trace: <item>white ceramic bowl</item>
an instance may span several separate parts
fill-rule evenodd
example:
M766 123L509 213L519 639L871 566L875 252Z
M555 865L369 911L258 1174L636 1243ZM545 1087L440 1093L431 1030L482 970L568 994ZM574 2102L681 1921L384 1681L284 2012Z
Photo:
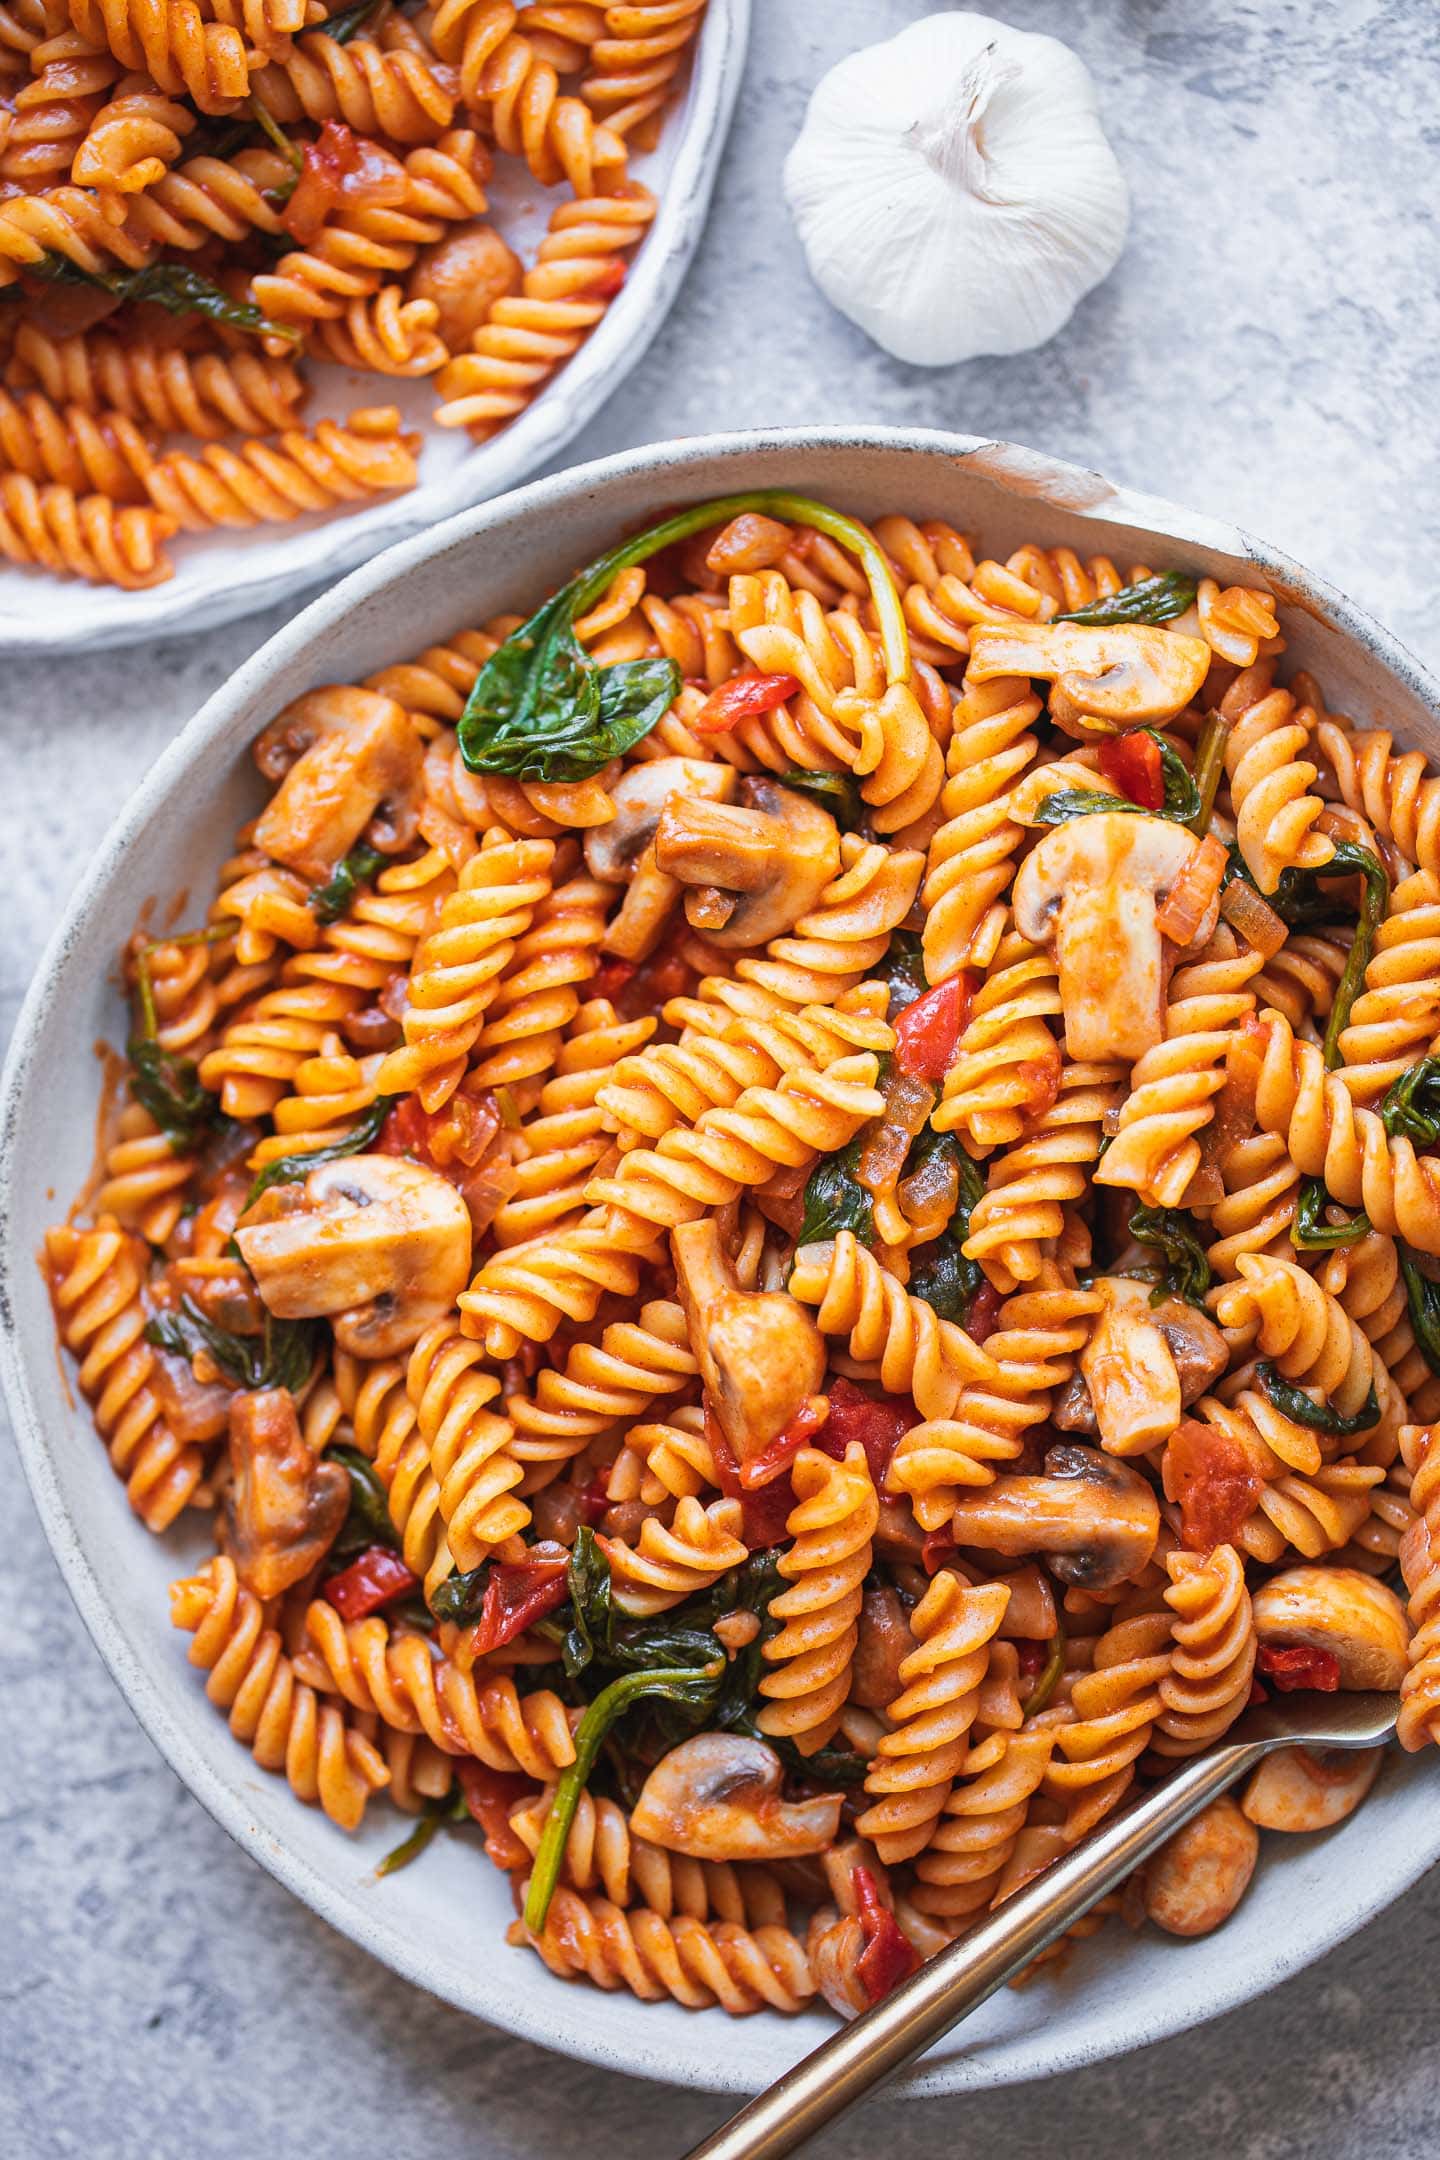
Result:
M242 669L159 759L97 854L42 965L19 1023L3 1089L0 1265L6 1302L5 1379L27 1471L49 1539L87 1625L137 1716L181 1777L229 1832L317 1912L411 1980L513 2032L615 2069L714 2090L752 2090L776 2076L826 2030L824 2015L736 2021L563 1984L501 1938L511 1914L507 1885L466 1839L438 1840L418 1865L382 1883L371 1869L397 1836L397 1816L375 1806L362 1836L350 1842L233 1743L167 1623L166 1584L201 1547L201 1533L154 1541L133 1518L85 1414L66 1395L35 1255L44 1230L89 1168L98 1075L87 1046L124 1032L113 976L117 946L148 896L208 892L233 830L261 799L247 748L281 704L318 682L356 679L502 607L527 607L582 562L668 506L759 485L785 485L868 515L891 509L952 520L1002 557L1026 538L1268 585L1282 597L1291 663L1313 667L1335 707L1393 728L1400 740L1440 752L1436 690L1406 653L1339 594L1235 529L1114 489L1097 477L1007 446L958 437L874 430L734 436L638 450L537 483L394 549L313 604ZM1358 1817L1325 1838L1268 1839L1257 1881L1237 1915L1219 1934L1191 1945L1109 1929L1081 1948L1062 1972L992 2002L929 2056L905 2089L950 2092L1056 2072L1149 2042L1244 2001L1300 1968L1402 1893L1440 1854L1434 1765L1394 1759Z
M163 585L135 593L0 565L0 651L80 651L205 630L330 582L403 537L431 529L469 505L501 494L557 456L629 374L668 315L701 236L744 66L752 0L711 0L694 47L685 88L652 153L636 159L632 169L660 197L657 217L631 262L625 285L591 336L514 422L483 443L434 425L435 378L407 382L322 364L304 363L313 388L301 419L342 418L359 406L393 403L422 438L419 486L355 511L310 514L290 524L175 538L168 546L176 574ZM493 218L528 264L559 192L540 188L517 159L501 158L488 192Z

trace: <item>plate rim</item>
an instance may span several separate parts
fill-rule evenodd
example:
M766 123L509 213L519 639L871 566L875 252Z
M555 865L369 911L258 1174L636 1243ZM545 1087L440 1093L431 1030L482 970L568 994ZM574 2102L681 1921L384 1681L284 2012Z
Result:
M753 0L710 0L695 47L674 161L659 195L659 210L626 284L583 345L511 424L472 450L450 473L296 533L289 525L255 527L249 534L262 554L290 539L314 539L314 559L260 570L251 582L221 571L213 588L183 589L181 576L137 592L77 579L49 578L57 603L56 619L40 621L26 607L27 581L42 574L0 559L0 657L76 657L159 639L198 636L301 595L306 602L323 583L336 581L393 547L511 492L565 450L627 380L666 323L705 234L708 206L720 173L749 50ZM353 404L384 404L385 377L363 372ZM365 521L383 512L385 522L377 533Z
M245 1796L249 1760L238 1752L231 1775L214 1769L169 1710L145 1657L129 1640L59 1488L28 1364L53 1355L50 1342L22 1354L11 1286L34 1258L19 1248L14 1131L30 1084L41 1028L59 999L60 965L96 910L116 860L171 793L174 780L228 723L228 715L327 625L426 558L475 543L492 523L543 513L547 506L628 477L683 479L686 468L753 452L875 450L923 459L972 460L1022 493L1035 494L1037 476L1092 488L1089 502L1069 501L1065 508L1156 528L1247 556L1403 680L1440 718L1440 684L1401 642L1338 589L1238 528L1111 485L1074 466L989 439L907 427L815 427L732 432L631 449L515 488L372 558L301 611L210 696L160 756L119 811L70 897L22 1003L0 1081L0 1374L20 1456L44 1532L85 1627L133 1715L181 1781L234 1841L312 1911L411 1983L480 2019L540 2045L622 2074L674 2083L674 2062L660 2035L648 2039L638 2005L623 2054L583 2025L501 1989L481 2006L468 1973L451 1980L452 1964L412 1941L285 1843L258 1829ZM927 2069L922 2063L891 2090L908 2099L1011 2084L1116 2057L1236 2008L1303 1970L1400 1897L1440 1856L1440 1810L1427 1843L1418 1811L1404 1866L1390 1868L1378 1902L1361 1869L1338 1881L1321 1926L1298 1950L1290 1938L1177 2015L1147 2021L1143 2004L1131 2005L1122 2029L1048 2042L1045 2062L987 2063L985 2047ZM754 2082L716 2049L711 2073L690 2083L717 2092L750 2092ZM1004 478L1019 468L1023 484Z

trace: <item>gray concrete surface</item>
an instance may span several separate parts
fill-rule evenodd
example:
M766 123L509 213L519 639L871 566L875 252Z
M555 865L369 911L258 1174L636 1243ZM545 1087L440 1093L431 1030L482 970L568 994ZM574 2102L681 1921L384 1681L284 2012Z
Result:
M1250 524L1339 582L1440 665L1433 597L1440 528L1436 499L1440 14L1429 0L1210 0L1004 0L1009 20L1066 35L1090 61L1136 198L1133 236L1121 268L1045 351L931 374L892 363L828 309L808 284L779 196L779 170L811 84L834 57L924 11L909 0L757 0L754 51L711 229L674 315L637 373L576 446L577 455L714 427L863 418L956 426L1025 440ZM714 2099L633 2085L558 2059L461 2018L380 1971L246 1862L180 1787L133 1723L68 1605L8 1448L0 1451L0 1780L5 1821L0 1932L0 2148L7 2156L235 2160L319 2154L397 2160L476 2154L516 2160L679 2153L723 2112ZM1440 2150L1440 2085L1433 2042L1440 1953L1440 1881L1267 2000L1171 2043L1062 2081L860 2118L825 2143L838 2160L989 2152L1076 2160L1416 2156ZM283 618L275 613L204 638L71 662L0 663L0 720L10 868L0 922L0 1023L5 1028L77 870L122 797L199 701Z

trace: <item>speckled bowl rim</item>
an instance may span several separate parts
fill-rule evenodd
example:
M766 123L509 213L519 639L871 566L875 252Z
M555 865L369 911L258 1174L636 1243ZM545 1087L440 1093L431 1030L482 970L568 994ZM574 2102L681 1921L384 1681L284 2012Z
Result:
M1287 604L1311 612L1348 638L1440 721L1440 686L1411 654L1346 596L1277 551L1218 520L1112 485L1094 474L1017 446L937 431L859 426L730 433L635 449L551 476L484 504L373 559L307 608L254 655L206 704L151 768L99 846L44 956L20 1014L0 1088L0 1371L24 1467L48 1541L82 1619L132 1711L177 1775L230 1836L311 1909L411 1982L523 2038L624 2074L675 2082L677 2051L646 2031L648 2007L636 2005L623 2050L612 2047L565 2019L576 1992L558 1982L537 2003L477 1970L456 1971L255 1824L240 1769L254 1769L239 1749L233 1777L213 1769L166 1704L151 1673L155 1644L139 1649L126 1639L103 1581L79 1535L54 1471L32 1376L57 1355L50 1340L22 1348L14 1322L13 1287L35 1256L19 1243L15 1135L25 1097L44 1082L34 1062L40 1028L64 994L66 959L102 903L108 880L147 820L224 733L234 712L279 668L373 595L431 558L470 546L496 526L534 516L637 476L664 482L659 501L684 501L688 472L711 461L858 451L890 453L897 467L895 500L904 500L904 466L913 459L973 461L989 479L1040 505L1152 529L1154 536L1247 557ZM1048 2027L1000 2044L1006 2061L987 2061L987 2043L929 2067L922 2063L891 2090L906 2098L973 2090L1078 2068L1176 2034L1255 1998L1333 1948L1396 1899L1440 1857L1440 1810L1408 1786L1401 1797L1407 1835L1381 1868L1338 1870L1321 1911L1298 1911L1295 1930L1247 1965L1212 1953L1224 1935L1181 1947L1209 1984L1163 2014L1133 1992L1107 2032L1076 2041ZM730 2092L754 2091L757 2077L744 2066L743 2022L723 2027L685 2077L691 2087ZM726 478L729 490L745 484L744 470Z

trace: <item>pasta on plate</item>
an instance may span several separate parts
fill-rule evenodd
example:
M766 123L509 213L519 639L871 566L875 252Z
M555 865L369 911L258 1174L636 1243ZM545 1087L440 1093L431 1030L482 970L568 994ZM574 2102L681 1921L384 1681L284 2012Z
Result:
M1440 906L1422 767L1287 670L1269 594L1030 543L999 562L950 526L889 514L869 528L831 507L772 489L691 507L620 543L530 613L500 616L357 684L315 687L274 717L253 748L269 801L236 838L203 925L129 941L134 1028L91 1190L44 1250L60 1335L134 1512L158 1535L198 1508L214 1521L213 1556L174 1585L172 1617L237 1741L347 1830L381 1793L420 1819L386 1866L408 1863L443 1825L473 1821L517 1899L510 1939L563 1977L738 2013L826 2002L850 2016L1273 1689L1401 1688L1403 1745L1440 1742ZM1246 1890L1263 1830L1324 1828L1360 1803L1380 1761L1289 1753L1185 1830L1110 1908L1185 1936L1219 1925Z
M16 0L0 9L0 558L25 567L141 590L172 577L171 537L286 522L415 487L420 439L387 401L306 425L303 358L393 380L435 378L437 424L485 440L529 405L602 319L656 213L656 197L630 171L631 153L653 147L703 17L707 0L516 0L208 0ZM557 197L527 264L491 220L489 186L505 163Z

